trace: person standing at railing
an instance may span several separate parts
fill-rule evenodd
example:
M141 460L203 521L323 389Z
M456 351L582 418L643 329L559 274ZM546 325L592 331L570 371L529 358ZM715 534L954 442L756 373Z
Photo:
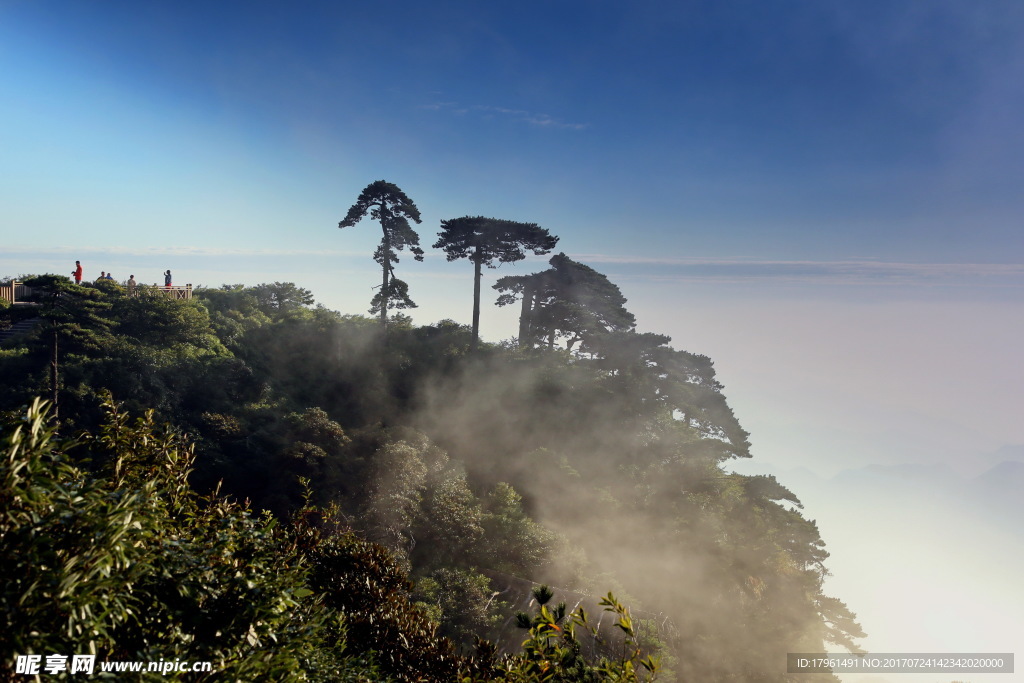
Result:
M169 290L172 286L172 275L170 270L165 271L165 287Z
M76 285L81 285L83 274L83 268L80 262L76 260L76 268L73 274Z

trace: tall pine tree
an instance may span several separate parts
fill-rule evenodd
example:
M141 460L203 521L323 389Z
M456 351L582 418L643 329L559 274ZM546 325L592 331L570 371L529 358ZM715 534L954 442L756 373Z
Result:
M467 257L474 265L474 293L472 323L472 350L476 348L479 339L480 293L481 270L483 265L495 269L495 263L512 263L524 259L527 249L537 255L546 254L557 245L558 238L536 224L491 218L466 216L442 221L438 241L432 246L445 250L448 262Z
M380 222L383 234L381 242L374 254L374 259L382 268L382 283L380 291L371 300L371 314L379 314L382 328L386 328L388 309L416 308L415 304L408 295L408 284L394 276L394 264L399 262L397 252L408 246L417 261L423 261L423 251L419 246L419 236L408 222L421 223L419 210L410 198L396 185L383 180L379 180L367 185L338 226L340 228L352 227L369 213L372 219Z

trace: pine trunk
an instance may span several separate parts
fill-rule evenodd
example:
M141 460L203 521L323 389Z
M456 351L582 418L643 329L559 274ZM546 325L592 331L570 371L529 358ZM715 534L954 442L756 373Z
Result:
M472 318L472 330L471 351L476 351L478 345L479 335L480 302L481 272L481 261L482 257L480 247L477 246L476 251L473 257L474 267L474 294Z
M53 414L55 421L58 417L58 331L56 325L53 326L53 337L50 370L51 399L53 406Z
M519 326L519 343L520 347L532 347L531 333L531 324L533 289L528 285L524 285L522 304Z
M380 320L382 330L386 330L388 305L390 297L389 286L390 256L391 251L390 242L386 228L384 228L382 259L383 262L382 267L383 272L382 281ZM382 227L384 222L382 218Z

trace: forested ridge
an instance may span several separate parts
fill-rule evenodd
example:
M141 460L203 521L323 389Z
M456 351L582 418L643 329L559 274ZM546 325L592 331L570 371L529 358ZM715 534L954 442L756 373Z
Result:
M53 274L28 278L38 306L0 309L5 322L38 316L35 327L0 346L0 404L4 453L0 549L6 559L0 673L10 677L14 654L91 651L110 659L210 659L218 680L556 680L775 681L817 678L785 674L786 653L854 648L863 632L843 603L822 593L827 554L814 522L803 516L799 498L772 477L731 474L729 461L750 456L748 436L728 406L710 358L674 349L666 336L638 332L619 290L601 274L558 253L546 272L500 279L501 303L521 305L520 337L495 345L478 340L479 310L472 328L447 320L423 327L389 311L388 289L377 293L372 317L342 314L316 305L310 292L290 282L198 290L190 301L127 293L111 281L83 287ZM531 224L520 223L546 251L555 245ZM394 287L393 262L380 252L386 287Z

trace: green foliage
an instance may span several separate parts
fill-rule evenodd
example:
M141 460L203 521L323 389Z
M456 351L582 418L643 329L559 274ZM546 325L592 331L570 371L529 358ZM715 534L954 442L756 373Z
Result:
M230 349L237 350L245 333L271 321L270 316L260 307L258 299L253 289L240 284L230 285L225 284L220 289L198 289L194 291L194 297L203 304L209 312L212 326L220 340Z
M262 284L254 287L253 291L259 310L272 318L278 318L299 312L305 308L313 305L314 299L311 292L292 283L275 282L271 284Z
M388 548L400 558L406 559L413 545L411 530L419 514L430 466L436 466L444 457L440 451L430 447L422 438L418 443L406 441L396 441L385 443L374 455L374 470L370 478L372 489L368 492L366 506L361 516L367 526L367 537Z
M410 600L411 583L386 550L340 529L335 523L335 511L305 511L297 527L296 542L310 565L309 588L321 597L325 606L346 614L346 645L354 653L373 653L382 674L400 681L451 681L466 663L455 652L450 642L437 636L437 624Z
M332 630L343 634L344 622L340 614L329 615L311 598L300 556L283 552L272 519L254 519L245 508L221 499L198 500L186 480L193 457L190 447L172 432L160 431L150 415L133 421L108 402L104 407L109 419L101 432L72 441L58 439L46 421L45 404L35 402L21 425L6 425L3 435L0 544L11 580L4 583L2 595L4 622L0 637L0 672L13 664L15 654L94 653L102 659L131 660L183 659L212 661L217 676L241 680L295 680L316 648L321 662L328 656L321 636ZM68 458L79 450L98 460L103 477L75 467ZM340 649L333 656L340 663Z
M517 625L528 632L522 644L522 653L504 658L497 666L501 680L514 683L623 682L655 681L661 667L659 658L643 651L636 626L629 610L610 593L598 604L611 614L614 626L618 631L614 646L596 625L592 625L583 607L567 615L565 603L560 603L553 608L547 607L554 593L543 584L533 591L537 606L533 616L523 613L517 614ZM607 651L614 649L615 653L589 663L583 655L581 639L589 639Z
M497 600L487 577L472 569L440 568L417 580L414 595L418 605L422 605L440 625L439 634L467 647L481 636L489 637L502 618L500 611L504 604Z
M128 338L122 341L153 347L172 348L182 346L193 347L197 352L222 353L226 351L211 328L209 316L205 309L187 301L172 299L158 294L153 296L126 297L122 296L111 297L110 301L112 308L110 315L116 322L118 335Z
M486 559L480 558L480 565L517 576L536 575L551 561L557 551L560 539L551 531L528 516L522 508L522 497L509 483L499 482L483 501L484 513L481 522L484 531L483 549Z
M337 508L304 507L291 524L282 526L269 516L253 517L246 508L219 497L199 498L186 483L194 455L183 437L155 426L152 413L134 420L109 401L104 406L108 419L101 429L73 440L59 439L46 421L46 405L36 401L22 423L5 425L3 435L4 460L0 469L0 550L8 560L9 577L0 594L4 622L0 634L0 676L10 677L16 654L93 653L101 660L184 660L213 662L214 672L202 680L356 680L453 681L460 671L474 671L475 663L457 655L424 612L410 602L410 582L385 550L339 527ZM474 601L487 582L478 573L437 571L449 594ZM315 415L297 418L306 430L323 426ZM92 472L73 465L72 457L93 462Z
M112 326L108 318L100 313L111 306L106 296L115 288L104 282L104 289L85 287L73 284L66 276L47 274L29 278L24 282L33 289L33 298L37 304L35 314L46 322L44 332L39 332L34 345L37 355L49 357L49 395L55 416L60 402L61 377L60 372L61 354L88 352L95 352L111 341L110 330Z
M481 525L483 514L478 500L469 487L462 470L452 465L447 455L421 435L409 434L402 440L388 440L375 452L369 479L371 486L366 498L366 505L359 515L365 526L367 537L390 549L400 561L425 573L443 567L466 566L466 562L481 557L480 544L484 531Z

